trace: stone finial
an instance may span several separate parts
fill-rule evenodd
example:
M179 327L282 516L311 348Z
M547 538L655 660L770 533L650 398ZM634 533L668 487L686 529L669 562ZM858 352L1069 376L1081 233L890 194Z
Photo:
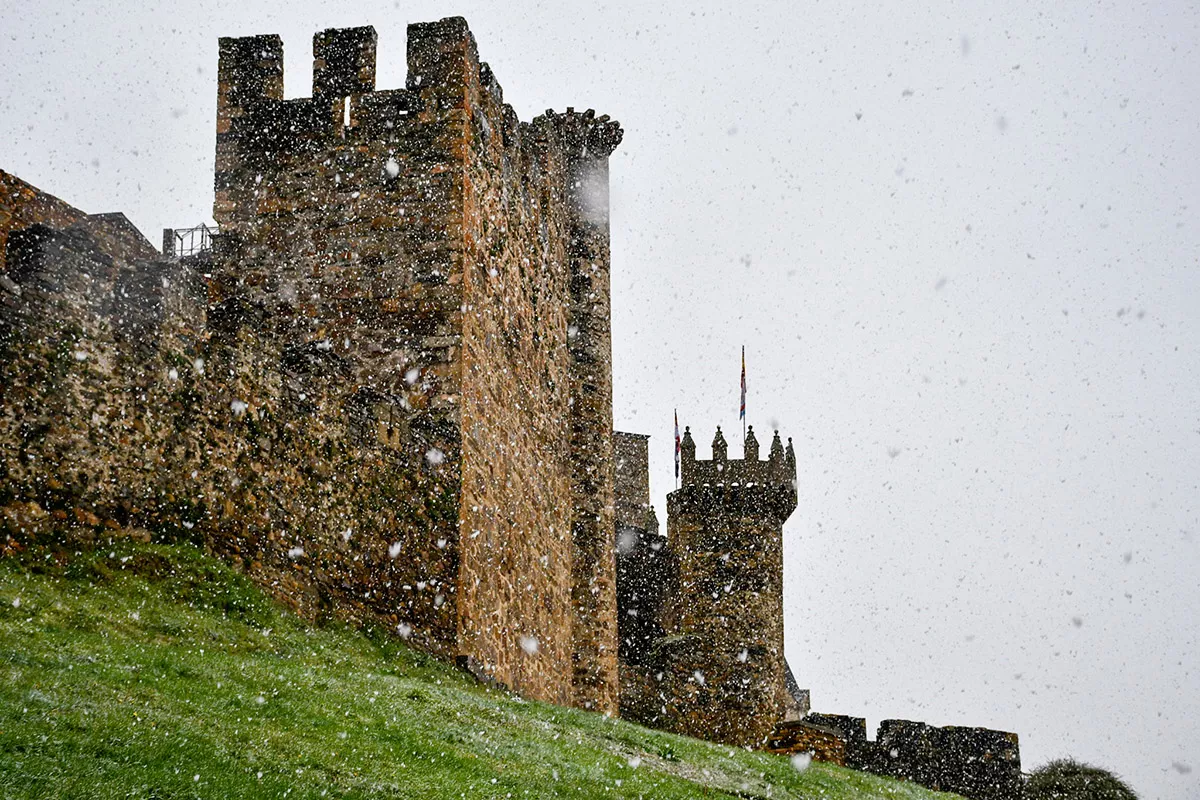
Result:
M776 463L782 464L784 459L784 450L778 429L774 433L769 453L769 462Z
M728 446L720 427L718 425L712 445L713 461L728 461Z
M786 452L786 462L789 470L792 476L795 477L796 471L796 460L791 437L789 437Z
M690 426L686 426L683 436L680 443L681 456L683 460L695 460L695 444L690 432Z
M753 431L753 427L749 426L746 433L744 443L744 459L747 461L757 461L759 457L759 443Z
M696 445L690 433L690 427L685 427L685 431L680 443L680 477L684 485L688 485L692 481L696 463Z

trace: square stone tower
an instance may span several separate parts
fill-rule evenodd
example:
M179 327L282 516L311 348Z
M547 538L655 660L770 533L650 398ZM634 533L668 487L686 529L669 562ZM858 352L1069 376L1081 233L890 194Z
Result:
M352 438L367 447L371 482L356 468L324 480L360 481L361 505L378 513L363 558L379 566L367 587L347 583L345 592L371 591L415 640L529 696L609 712L617 711L617 639L613 538L612 429L608 203L608 157L622 138L620 126L591 112L546 113L530 123L520 123L461 17L408 26L408 80L404 89L375 89L376 32L370 27L328 30L314 36L312 97L283 99L283 49L278 35L220 40L215 217L220 226L211 288L214 328L231 343L252 333L279 365L252 388L255 407L279 418L349 419L345 430L331 422L328 447Z

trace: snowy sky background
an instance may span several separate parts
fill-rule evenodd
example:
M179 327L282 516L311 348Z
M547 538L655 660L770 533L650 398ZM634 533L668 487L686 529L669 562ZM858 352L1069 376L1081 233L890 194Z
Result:
M211 216L217 36L279 32L284 37L287 96L309 95L312 33L325 27L373 24L379 33L379 87L403 86L406 23L463 14L522 120L548 108L593 107L620 120L627 134L612 163L615 410L618 428L652 434L652 489L665 526L665 493L672 487L671 412L676 406L706 458L716 424L736 432L739 346L747 346L750 416L765 450L773 425L796 440L800 506L785 529L788 659L819 710L883 718L888 716L1019 731L1025 769L1068 753L1120 772L1148 799L1200 797L1200 492L1200 121L1200 10L1192 3L933 4L884 10L876 3L695 4L649 8L640 3L314 2L0 3L0 166L90 212L122 210L157 244L162 226L189 227Z

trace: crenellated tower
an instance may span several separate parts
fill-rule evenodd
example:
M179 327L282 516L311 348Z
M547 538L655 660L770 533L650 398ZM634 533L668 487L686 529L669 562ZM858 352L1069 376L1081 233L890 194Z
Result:
M283 45L278 35L220 39L214 219L220 224L211 289L215 318L229 341L248 331L278 358L284 374L255 390L255 409L322 408L335 420L356 420L351 436L329 428L327 439L384 446L386 481L363 492L420 493L437 515L423 511L398 519L395 507L382 502L374 558L383 565L379 605L395 607L396 586L424 588L406 599L401 624L425 647L457 657L472 670L536 698L617 712L617 646L613 511L608 201L608 158L622 138L620 125L591 111L546 114L521 123L462 18L409 25L405 87L375 88L376 32L370 27L324 30L313 37L313 92L308 98L283 99Z
M759 460L759 445L752 427L746 433L743 459L729 459L726 439L718 426L712 445L712 460L697 460L695 444L688 428L681 442L681 487L668 495L668 541L676 562L675 589L662 612L666 634L660 649L664 722L679 732L732 744L759 747L792 705L783 639L783 525L797 506L795 456L790 439L786 449L776 431L766 460Z

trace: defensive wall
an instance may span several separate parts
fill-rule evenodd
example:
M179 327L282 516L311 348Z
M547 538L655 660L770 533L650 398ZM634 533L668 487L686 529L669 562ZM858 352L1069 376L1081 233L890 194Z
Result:
M976 727L933 727L922 722L892 719L882 721L873 741L868 739L865 718L812 713L802 720L780 723L771 736L766 749L783 754L808 752L816 759L885 776L912 781L935 790L956 793L975 800L1019 800L1023 789L1018 734Z
M409 26L407 86L378 92L374 87L375 35L373 28L329 30L315 35L312 97L283 99L283 51L279 36L220 40L214 216L221 230L204 262L160 259L144 239L115 245L116 220L104 223L6 176L0 224L7 241L1 445L9 532L25 536L43 514L62 516L87 529L176 531L241 565L305 615L334 614L384 624L422 646L531 697L616 713L618 682L613 508L607 158L622 136L618 125L591 112L546 113L530 123L519 122L461 18ZM121 301L149 310L148 329L131 334Z

